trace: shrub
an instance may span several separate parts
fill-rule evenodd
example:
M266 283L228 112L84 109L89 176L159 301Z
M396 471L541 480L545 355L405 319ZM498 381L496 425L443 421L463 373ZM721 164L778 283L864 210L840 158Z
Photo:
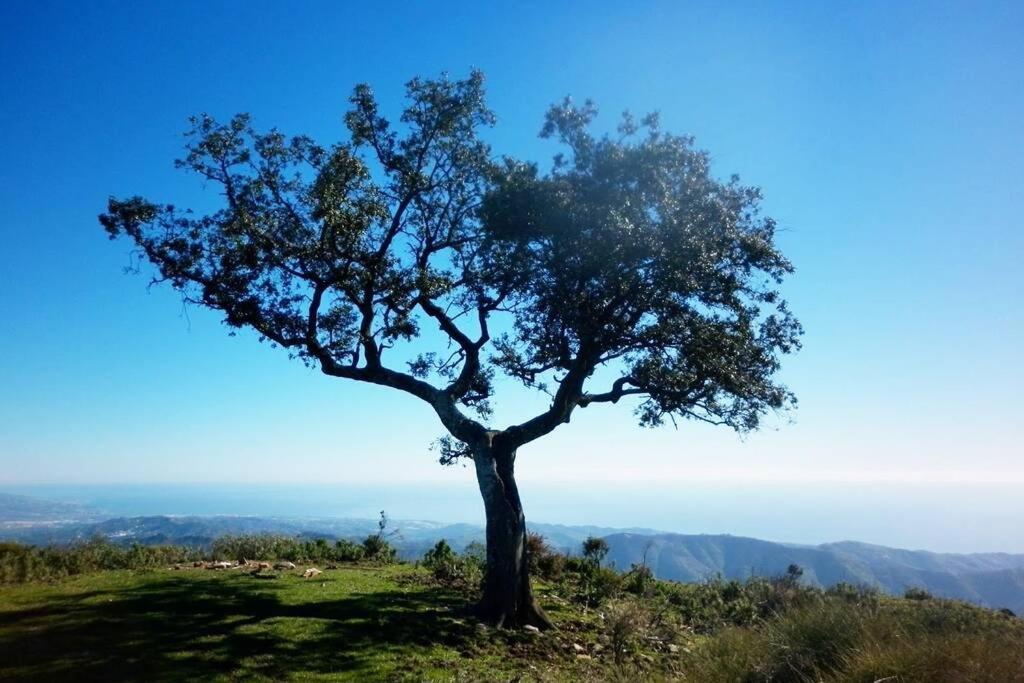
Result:
M770 580L757 577L744 582L734 580L725 581L719 577L697 584L674 584L669 587L662 583L655 583L656 590L661 591L667 601L678 608L683 621L699 633L711 633L724 626L750 626L764 621L795 607L813 604L820 600L820 591L813 588L795 585L783 578Z
M582 545L582 550L584 558L594 564L599 566L609 552L609 545L605 539L591 536L586 539Z
M550 581L558 581L562 579L566 571L566 557L559 553L552 552L537 559L537 571L536 575L540 578Z
M551 547L542 535L527 531L526 538L525 551L527 555L527 562L531 575L547 581L557 581L562 578L566 570L566 557Z
M653 573L649 567L644 564L634 564L625 576L623 585L625 590L639 596L645 596L649 594L653 587L655 581Z
M818 599L766 617L756 628L725 627L701 639L684 663L686 680L716 682L732 681L793 683L811 681L927 681L937 683L990 683L1021 680L1024 669L1024 626L996 612L960 602L934 599L911 601L880 597L874 590L845 585L815 593ZM749 595L753 581L742 586ZM688 596L693 592L682 590L677 595Z
M847 603L858 605L873 607L878 605L879 601L879 590L873 587L864 585L855 585L844 582L839 582L826 590L824 595L836 598Z
M910 587L905 590L904 598L910 600L928 600L933 599L933 595L925 589L918 587Z
M52 580L93 571L120 569L144 570L182 562L190 562L201 557L198 550L186 547L157 545L149 546L134 544L127 546L114 545L105 539L98 537L88 541L64 547L37 547L14 543L0 543L0 583L17 583L40 580Z
M588 607L597 607L609 600L620 596L622 592L624 577L621 573L609 568L597 566L584 562L579 575L577 591L575 597L576 601Z
M752 629L737 627L731 627L722 630L713 637L701 640L686 659L687 679L703 683L760 683L767 680L761 672L767 658L768 644L761 633Z
M365 558L369 560L385 563L389 563L395 560L397 553L396 549L385 539L376 534L366 537L362 543Z
M384 563L390 563L396 559L397 551L390 543L390 538L400 537L400 532L396 530L388 530L389 520L384 511L381 511L378 523L378 532L367 537L362 543L365 558L371 560Z
M463 551L463 555L480 565L482 567L486 565L486 547L483 543L476 541L472 541L466 545Z
M485 555L481 556L473 547L473 553L466 553L462 555L456 554L445 540L441 539L434 547L426 552L422 562L423 566L430 570L437 581L447 585L458 585L471 588L479 586L483 578L486 559Z
M792 681L820 680L823 676L838 669L842 659L862 641L864 634L863 616L860 611L835 601L804 608L792 610L768 623L766 629L766 637L771 647L768 669L771 673L769 680L781 682Z
M609 646L616 664L621 665L625 663L639 652L644 636L645 614L643 608L633 601L615 603L610 606L605 616L605 631Z
M842 669L844 680L859 681L893 680L898 681L927 681L931 683L1004 683L1021 680L1024 675L1024 648L1020 639L1015 639L1005 634L986 635L943 634L911 638L872 637L869 641L845 654Z
M250 534L248 535L228 535L216 539L211 546L211 553L214 558L241 562L247 560L271 560L278 559L294 561L301 561L308 559L305 546L298 539L282 535L262 534Z
M425 552L422 564L429 569L433 569L440 566L454 562L456 555L445 539L440 539L434 547Z
M365 558L365 551L362 545L353 542L348 540L338 540L335 544L333 555L333 560L341 562L356 562Z

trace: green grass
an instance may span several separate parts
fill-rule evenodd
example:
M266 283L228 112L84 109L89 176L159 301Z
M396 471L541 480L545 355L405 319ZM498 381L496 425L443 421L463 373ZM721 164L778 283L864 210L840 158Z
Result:
M773 606L759 615L727 608L765 592L764 584L656 584L643 598L623 592L593 610L573 602L571 581L539 585L538 594L559 629L540 635L480 628L467 610L471 595L437 584L424 569L408 565L359 564L329 570L309 581L290 571L265 579L238 570L214 571L201 569L98 572L49 583L38 582L0 587L0 680L144 680L515 681L672 680L724 682L789 681L975 683L1024 681L1024 621L952 601L832 595L809 589L785 588L766 596Z
M86 575L52 584L34 583L0 588L0 680L352 680L509 680L520 674L550 677L544 670L560 669L559 677L584 676L573 656L557 657L549 637L481 630L466 611L466 596L432 585L424 572L407 565L342 567L306 581L293 571L269 580L238 571L181 570L115 571Z

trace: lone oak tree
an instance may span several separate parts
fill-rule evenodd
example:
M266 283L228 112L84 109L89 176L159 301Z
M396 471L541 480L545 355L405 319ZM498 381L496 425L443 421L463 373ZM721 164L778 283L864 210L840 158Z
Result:
M255 132L245 114L221 124L206 116L193 119L184 159L176 162L223 189L224 208L203 216L140 198L112 199L100 220L112 239L125 234L186 301L221 311L231 327L247 327L328 375L391 387L426 401L450 434L441 440L441 462L472 459L486 510L487 569L481 607L482 617L498 625L551 625L532 595L527 569L525 517L513 473L517 450L569 421L575 409L632 397L641 424L654 425L679 416L751 431L765 412L785 408L795 400L774 378L781 356L798 348L801 329L774 288L793 268L773 244L775 223L758 213L759 190L710 177L708 154L694 149L692 139L660 132L656 115L637 121L625 114L615 136L596 137L587 131L597 109L566 101L549 109L541 134L565 146L546 173L529 163L495 158L477 133L495 121L485 102L481 73L463 80L415 79L407 84L407 105L396 127L382 117L369 86L356 86L345 118L351 141L323 148L308 137ZM551 395L550 406L531 419L501 429L487 426L495 371ZM445 342L436 351L399 357L401 369L385 362L396 346L415 339L427 323L438 327Z

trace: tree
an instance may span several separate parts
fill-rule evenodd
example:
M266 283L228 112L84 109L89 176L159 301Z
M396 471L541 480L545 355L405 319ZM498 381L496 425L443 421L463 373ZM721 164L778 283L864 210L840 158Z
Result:
M533 598L527 568L524 513L513 473L517 450L569 421L575 409L631 398L643 426L683 417L746 431L756 429L763 414L793 404L791 392L773 380L781 356L798 348L800 328L774 288L793 268L773 245L774 221L758 214L759 190L710 176L708 155L693 148L693 139L660 132L657 117L623 117L616 136L595 136L588 131L597 109L567 101L550 108L541 134L566 148L546 173L534 164L495 158L478 134L496 121L484 101L483 76L475 72L466 80L414 79L407 84L408 103L396 127L383 117L368 85L356 86L345 119L351 140L325 148L307 137L254 131L246 114L222 124L207 116L193 118L182 166L221 188L224 207L205 216L139 198L111 199L100 220L112 239L124 235L186 301L219 311L232 328L247 328L330 376L381 385L411 394L430 405L449 434L441 440L441 462L472 459L486 510L487 567L481 615L497 625L551 625ZM497 372L551 396L547 408L520 424L495 429L487 424ZM428 352L416 341L426 325L436 326L448 343Z

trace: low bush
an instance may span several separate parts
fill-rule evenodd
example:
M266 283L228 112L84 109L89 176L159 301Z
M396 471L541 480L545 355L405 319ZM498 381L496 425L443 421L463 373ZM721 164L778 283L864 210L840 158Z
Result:
M594 566L588 563L579 572L574 595L576 602L589 607L597 607L609 600L619 597L623 591L624 575L610 568Z
M200 558L200 551L179 546L149 545L133 544L129 546L119 546L99 537L83 542L63 547L37 547L14 543L0 543L0 583L17 583L41 580L52 580L93 571L120 569L150 569L182 562L190 562Z
M1024 623L996 612L957 601L926 599L908 601L878 595L875 591L844 585L825 591L807 590L818 599L801 598L800 603L762 619L755 627L726 626L700 641L686 662L686 672L691 680L802 683L809 681L925 681L938 683L1024 681Z
M918 587L910 587L905 590L904 598L910 600L929 600L933 598L932 594L926 590Z
M325 539L307 539L271 534L228 535L217 539L211 544L210 552L213 558L241 562L247 560L285 560L300 563L354 562L363 559L366 553L363 546L348 540L339 540L332 543Z
M615 663L620 665L633 658L641 649L644 642L646 621L648 621L646 612L635 600L612 603L605 614L605 634Z
M333 554L333 559L340 562L356 562L362 560L365 556L365 551L363 546L348 540L339 540L335 542Z
M376 534L367 537L363 540L362 545L365 559L377 562L386 563L392 562L396 559L397 551L387 540Z
M399 530L388 530L389 520L384 511L381 511L378 526L378 532L367 536L362 543L365 559L381 563L390 563L395 561L397 557L397 549L390 544L390 539L400 537Z
M486 558L473 548L468 552L460 555L453 550L443 538L431 549L426 552L422 561L422 565L431 571L434 579L445 585L472 588L480 587L484 575Z
M839 582L825 591L826 596L837 598L847 603L864 606L877 606L879 602L880 594L879 590L874 587L862 585L855 585L844 582Z
M526 536L526 546L527 560L531 575L546 581L557 581L562 578L566 570L566 557L552 548L541 534L528 532Z
M648 596L654 587L655 581L652 570L645 564L634 564L624 577L623 586L626 591L638 596Z

